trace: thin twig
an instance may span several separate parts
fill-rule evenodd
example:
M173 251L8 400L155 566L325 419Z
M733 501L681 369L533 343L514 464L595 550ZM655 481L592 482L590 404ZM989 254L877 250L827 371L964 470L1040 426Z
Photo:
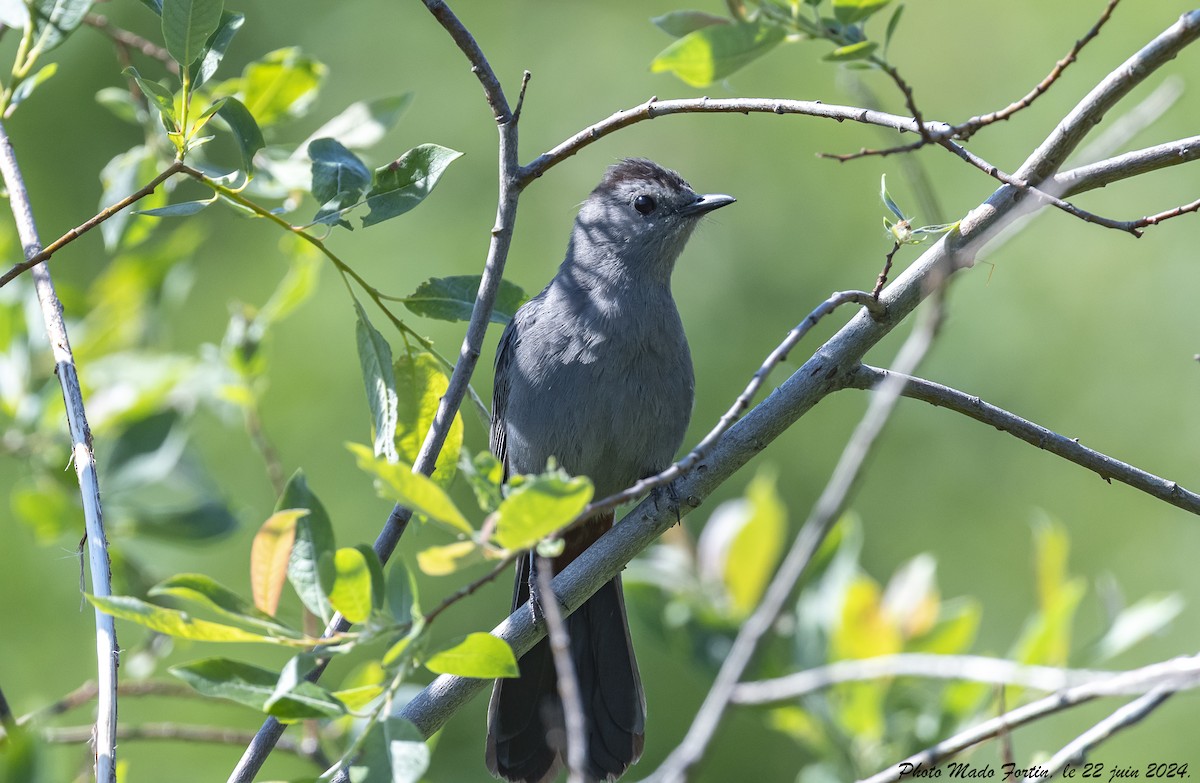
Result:
M104 15L89 12L84 19L85 23L103 33L108 37L119 47L125 50L133 50L160 62L173 74L179 75L179 66L167 50L151 41L128 30L116 26Z
M747 705L771 705L794 700L814 692L842 683L907 676L924 678L957 680L1029 688L1049 692L1112 677L1114 672L1066 669L1055 667L1026 665L1003 659L971 655L947 655L920 653L902 653L863 659L845 660L771 679L737 684L731 699L733 703Z
M522 186L542 175L551 167L598 140L618 130L640 122L674 114L715 113L801 115L880 126L902 132L920 132L914 118L856 107L835 105L812 101L748 98L716 99L705 98L658 101L655 97L630 109L619 111L605 119L582 130L521 168L518 177ZM944 123L925 123L925 127L933 134L944 133L950 126Z
M67 713L90 703L97 698L99 690L96 681L88 681L54 702L24 715L19 718L18 723L24 725ZM118 696L125 697L160 696L178 698L198 695L194 689L180 684L151 681L135 681L120 684L118 688Z
M153 193L159 185L183 169L183 164L176 160L162 172L143 187L103 210L77 227L73 228L22 263L16 264L0 277L0 289L22 273L43 262L48 260L59 250L131 205Z
M965 142L976 132L982 128L997 121L1006 120L1016 113L1028 107L1054 84L1071 64L1075 62L1081 50L1098 35L1101 29L1109 19L1120 0L1109 0L1096 23L1075 43L1067 54L1057 62L1049 74L1026 95L1004 108L987 114L973 117L960 124L954 126L954 137Z
M1134 694L1138 695L1154 693L1164 690L1174 692L1200 687L1200 657L1188 656L1153 664L1073 687L1018 707L944 740L860 782L865 783L897 783L905 777L904 770L933 767L982 742L1050 715L1102 697Z
M263 459L268 479L277 498L282 496L286 485L285 470L277 450L265 432L259 411L257 401L253 399L251 403L243 406L245 427L252 442Z
M558 694L562 705L567 747L565 755L568 771L568 783L583 783L587 780L586 773L588 761L584 719L578 680L570 650L570 640L558 602L551 585L552 577L552 560L538 555L535 570L537 580L538 604L546 623L549 643L555 668Z
M1049 780L1061 773L1066 767L1080 764L1087 756L1088 752L1120 731L1140 722L1175 693L1168 688L1164 687L1151 691L1124 705L1096 724L1054 754L1049 761L1041 765L1037 780Z
M518 558L525 555L525 552L513 552L501 560L487 573L455 591L444 599L424 616L424 622L428 625L443 612L459 601L473 594L479 589L507 571Z
M749 665L760 641L776 622L795 586L843 510L872 448L900 398L904 383L903 377L897 377L871 399L867 410L849 440L829 480L769 585L760 604L742 625L709 691L684 738L647 780L656 783L684 783L689 770L702 758L720 723L739 681ZM941 320L941 283L945 274L935 277L939 285L932 308L900 349L895 363L907 374L918 366L934 340Z
M984 401L980 398L925 379L909 377L903 395L951 410L1012 435L1028 443L1095 472L1107 483L1116 480L1190 513L1200 515L1200 496L1168 480L1084 446L1076 439L1064 436ZM893 372L863 365L847 381L849 386L862 389L872 388L883 382Z
M63 396L72 447L72 459L79 484L83 508L93 595L100 597L112 596L111 574L95 458L80 385L63 315L63 309L46 264L38 264L32 268L32 275ZM100 687L95 732L95 772L98 783L113 783L115 778L117 707L117 672L119 653L113 617L96 608L95 613L97 668ZM42 250L30 201L13 147L4 127L0 123L0 166L26 259L35 258Z
M886 254L884 266L879 274L875 285L871 293L871 297L877 301L881 292L888 281L888 277L892 268L894 255L897 253L901 246L900 242L896 240L892 249Z

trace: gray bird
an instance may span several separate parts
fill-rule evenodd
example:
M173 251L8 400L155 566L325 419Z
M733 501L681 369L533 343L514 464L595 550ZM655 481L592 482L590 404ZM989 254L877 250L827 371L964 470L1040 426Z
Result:
M702 215L736 201L728 195L699 195L677 174L644 159L627 159L611 167L578 211L563 264L545 289L519 309L503 334L496 357L491 446L508 475L543 472L552 456L567 473L591 477L598 500L668 467L684 438L693 406L694 377L688 344L670 288L671 270ZM566 621L585 725L588 777L594 781L617 779L643 753L645 704L618 577L603 586ZM496 680L489 708L486 760L491 773L506 780L535 783L552 780L562 765L566 751L555 669L547 640L542 640L519 660L520 678ZM613 525L612 512L592 518L565 535L565 551L552 562L556 574ZM532 554L518 563L512 609L527 602L534 565Z

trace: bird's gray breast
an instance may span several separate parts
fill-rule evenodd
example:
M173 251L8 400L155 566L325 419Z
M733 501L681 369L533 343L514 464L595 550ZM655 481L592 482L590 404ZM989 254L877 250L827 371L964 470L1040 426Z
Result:
M506 458L511 474L543 471L550 456L571 474L591 476L598 497L616 492L669 465L684 436L693 406L694 384L691 361L679 316L668 290L650 290L608 298L595 294L556 290L553 285L523 308L511 325L501 357L505 399L495 401L502 410Z

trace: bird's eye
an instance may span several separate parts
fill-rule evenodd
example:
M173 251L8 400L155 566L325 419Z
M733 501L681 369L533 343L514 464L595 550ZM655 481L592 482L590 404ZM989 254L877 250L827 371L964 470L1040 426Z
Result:
M636 211L643 215L647 215L654 211L656 204L654 199L648 195L643 194L637 196L634 200L633 204Z

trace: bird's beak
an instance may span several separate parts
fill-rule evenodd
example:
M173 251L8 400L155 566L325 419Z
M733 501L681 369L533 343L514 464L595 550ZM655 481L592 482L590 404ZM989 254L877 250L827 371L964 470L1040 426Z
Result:
M731 196L723 194L705 194L699 196L696 200L680 209L680 214L687 216L698 216L733 203L737 200Z

